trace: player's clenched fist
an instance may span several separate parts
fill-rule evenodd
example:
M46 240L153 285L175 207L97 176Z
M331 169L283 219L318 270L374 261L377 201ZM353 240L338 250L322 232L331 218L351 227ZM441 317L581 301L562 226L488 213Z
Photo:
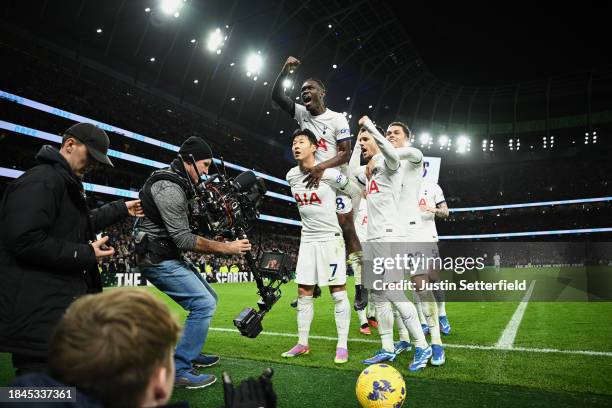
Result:
M358 123L360 127L364 126L364 125L369 119L367 115L365 115L360 118Z
M292 56L289 56L285 64L285 67L290 70L294 70L295 69L299 66L301 62L296 58Z

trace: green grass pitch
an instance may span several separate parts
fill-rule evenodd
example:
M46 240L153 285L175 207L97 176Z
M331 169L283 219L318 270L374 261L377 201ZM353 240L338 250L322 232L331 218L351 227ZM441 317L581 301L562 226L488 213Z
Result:
M497 349L496 343L518 306L518 301L479 303L447 303L447 312L453 328L450 336L442 337L446 345L447 363L442 367L429 367L418 373L408 373L407 366L412 353L404 353L392 363L405 377L408 394L405 407L481 407L608 407L612 405L612 303L529 302L511 350ZM264 332L254 340L243 337L233 328L232 319L246 306L254 306L257 299L254 284L213 285L219 296L218 307L204 351L223 356L220 365L204 372L219 375L227 370L237 382L249 376L257 375L268 365L275 369L274 384L280 407L358 407L354 389L357 376L364 367L361 361L381 347L375 329L370 337L359 334L357 315L353 314L349 338L350 361L340 367L333 363L335 348L335 327L331 297L325 288L321 298L315 300L315 315L311 331L311 354L292 359L283 359L280 354L296 344L296 312L289 305L296 292L296 285L292 283L283 286L283 296L264 320ZM194 407L216 407L223 404L222 384L218 383L204 390L175 390L173 400L188 400ZM7 385L13 376L8 354L0 354L0 386ZM161 296L180 320L185 318L185 312L168 298L153 288L143 288Z

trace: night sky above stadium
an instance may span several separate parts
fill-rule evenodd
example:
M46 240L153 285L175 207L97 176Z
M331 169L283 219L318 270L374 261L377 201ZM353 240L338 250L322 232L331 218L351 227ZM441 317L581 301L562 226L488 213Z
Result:
M429 69L442 80L468 85L496 85L528 80L544 79L550 76L590 68L597 65L612 63L612 55L609 51L609 14L605 12L602 3L586 2L564 4L557 3L545 10L538 9L534 3L500 2L449 2L442 5L436 2L413 2L408 9L396 3L394 7L399 15L405 15L405 28Z

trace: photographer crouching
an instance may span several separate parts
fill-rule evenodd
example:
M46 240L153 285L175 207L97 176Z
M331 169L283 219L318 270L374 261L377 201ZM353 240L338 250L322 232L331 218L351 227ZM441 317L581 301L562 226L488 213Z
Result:
M200 388L213 384L216 380L215 376L198 373L193 367L209 367L220 361L218 356L201 354L206 339L211 320L216 308L217 297L215 292L201 276L194 265L181 255L183 251L191 251L224 255L243 255L251 250L251 244L245 239L228 242L219 242L194 234L190 227L192 216L189 203L194 194L191 185L200 185L199 174L207 174L212 161L212 152L208 144L201 137L191 136L180 147L177 158L166 168L153 172L140 191L140 197L145 216L136 223L134 232L136 243L137 263L144 277L189 312L182 335L177 345L175 353L176 376L175 387Z

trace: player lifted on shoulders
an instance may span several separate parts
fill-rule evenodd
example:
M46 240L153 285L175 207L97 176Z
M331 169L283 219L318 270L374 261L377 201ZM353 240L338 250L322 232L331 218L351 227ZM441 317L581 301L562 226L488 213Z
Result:
M299 164L287 173L286 178L296 201L302 222L301 238L296 268L296 282L298 286L297 320L298 328L298 344L288 351L282 354L283 357L293 357L309 353L308 336L314 313L313 294L315 285L329 286L334 303L334 313L338 336L335 363L341 364L348 361L347 343L351 313L351 309L346 290L346 260L345 245L335 212L337 191L347 194L349 198L358 196L362 190L336 169L329 168L324 171L317 187L309 188L305 179L307 169L316 165L315 154L317 147L317 138L309 129L295 131L292 144L292 153Z
M300 61L293 57L288 57L274 85L271 98L286 112L297 121L301 129L309 129L315 136L317 140L317 147L315 155L317 164L312 167L305 167L307 187L317 186L325 170L331 168L337 168L342 174L347 175L347 166L351 152L350 130L347 120L341 113L332 111L326 107L324 99L326 94L325 86L320 80L312 78L306 79L303 83L301 89L301 104L296 103L284 93L283 83L290 73L300 65ZM361 285L361 276L362 258L361 245L354 229L351 199L340 191L335 200L335 207L338 219L348 251L348 257L355 275L356 293L355 308L364 307L367 301L367 295Z

